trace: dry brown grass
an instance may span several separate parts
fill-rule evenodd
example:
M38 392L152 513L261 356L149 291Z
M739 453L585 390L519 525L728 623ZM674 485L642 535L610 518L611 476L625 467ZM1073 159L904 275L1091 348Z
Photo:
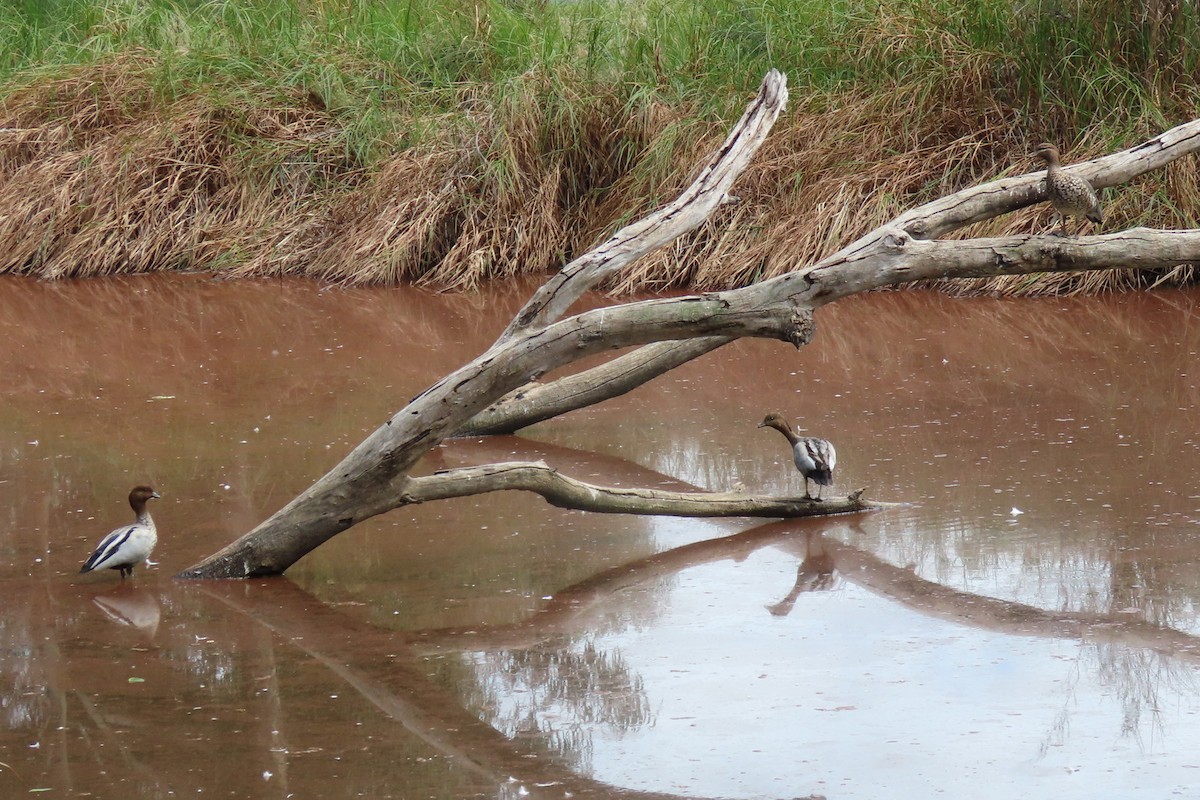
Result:
M0 271L57 278L140 272L210 268L243 248L252 231L290 204L277 183L263 183L246 163L245 140L300 142L313 135L320 123L313 113L300 110L227 109L195 97L164 107L152 101L144 63L130 57L10 96L5 102L0 147ZM320 161L337 163L328 152Z
M697 122L687 109L611 96L578 96L533 74L498 102L467 88L460 99L471 112L424 123L438 134L368 167L348 156L335 115L298 97L293 105L223 104L201 93L165 104L151 90L150 64L130 55L16 92L0 102L0 272L55 278L166 270L203 270L235 276L297 274L341 283L388 284L412 282L439 288L467 288L492 279L553 270L631 218L668 199L689 180L692 169L725 134L725 122ZM703 229L639 264L612 285L617 292L678 287L710 289L741 285L809 264L914 205L998 175L1031 170L1027 134L989 94L982 67L963 57L960 79L938 90L898 88L884 95L799 98L736 189L743 202L723 208ZM1106 198L1107 228L1144 224L1195 228L1199 193L1194 165L1181 163ZM1007 278L955 284L956 291L1004 293L1077 291L1192 280L1190 268L1163 275L1094 274ZM1050 222L1045 207L1029 209L961 233L987 235L1037 230ZM1070 160L1097 154L1102 146L1065 143Z
M361 283L411 282L440 288L467 289L482 281L557 268L576 250L590 244L598 234L597 202L628 167L631 152L654 134L646 119L622 109L614 97L579 103L579 113L567 123L552 118L552 112L537 103L537 89L515 95L509 106L472 115L465 130L461 120L449 123L437 142L392 156L360 184L319 207L298 229L288 220L274 227L270 244L238 271L243 274L294 270L328 280Z

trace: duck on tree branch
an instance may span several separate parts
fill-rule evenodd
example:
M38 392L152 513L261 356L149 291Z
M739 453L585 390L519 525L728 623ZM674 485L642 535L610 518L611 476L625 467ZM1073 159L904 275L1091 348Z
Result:
M1061 218L1063 234L1068 234L1068 218L1073 217L1089 220L1098 226L1102 224L1102 211L1097 193L1086 178L1066 172L1061 166L1059 149L1054 145L1049 143L1039 143L1033 154L1047 163L1046 180L1047 198Z

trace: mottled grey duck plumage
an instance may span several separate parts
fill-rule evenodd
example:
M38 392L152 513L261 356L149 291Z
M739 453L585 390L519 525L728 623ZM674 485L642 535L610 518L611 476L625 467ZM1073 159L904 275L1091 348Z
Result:
M1062 233L1068 234L1068 217L1085 218L1100 226L1102 222L1102 212L1096 191L1088 181L1080 176L1069 174L1062 169L1059 150L1055 145L1048 143L1039 143L1033 154L1047 163L1046 187L1048 199L1062 219Z

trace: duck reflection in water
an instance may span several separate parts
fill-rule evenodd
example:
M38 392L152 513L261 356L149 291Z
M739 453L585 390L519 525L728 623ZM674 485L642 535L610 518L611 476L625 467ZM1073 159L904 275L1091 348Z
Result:
M801 593L831 590L836 584L836 579L834 559L824 546L824 536L814 533L810 533L805 537L806 553L798 568L795 583L785 598L779 602L765 607L773 616L787 616L792 610Z
M160 621L161 610L157 598L149 592L126 584L122 584L111 592L93 597L93 602L109 620L119 625L133 627L151 636L155 634Z
M832 485L832 476L836 463L836 451L830 442L824 439L813 437L802 437L795 433L784 417L776 412L771 412L756 427L770 427L777 430L786 437L792 447L794 464L805 479L805 499L820 501L820 488L818 488L818 497L814 498L810 495L808 484L811 479L819 487Z

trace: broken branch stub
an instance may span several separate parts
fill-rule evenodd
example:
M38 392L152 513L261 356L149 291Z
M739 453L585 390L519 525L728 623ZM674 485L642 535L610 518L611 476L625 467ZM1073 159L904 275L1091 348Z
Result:
M696 179L672 202L652 214L619 230L598 247L565 266L540 289L518 313L500 338L500 343L521 332L544 326L560 318L577 299L606 278L645 255L664 246L701 225L726 199L730 188L765 140L787 101L786 77L777 70L771 70L765 77L755 98L722 145L701 169Z

